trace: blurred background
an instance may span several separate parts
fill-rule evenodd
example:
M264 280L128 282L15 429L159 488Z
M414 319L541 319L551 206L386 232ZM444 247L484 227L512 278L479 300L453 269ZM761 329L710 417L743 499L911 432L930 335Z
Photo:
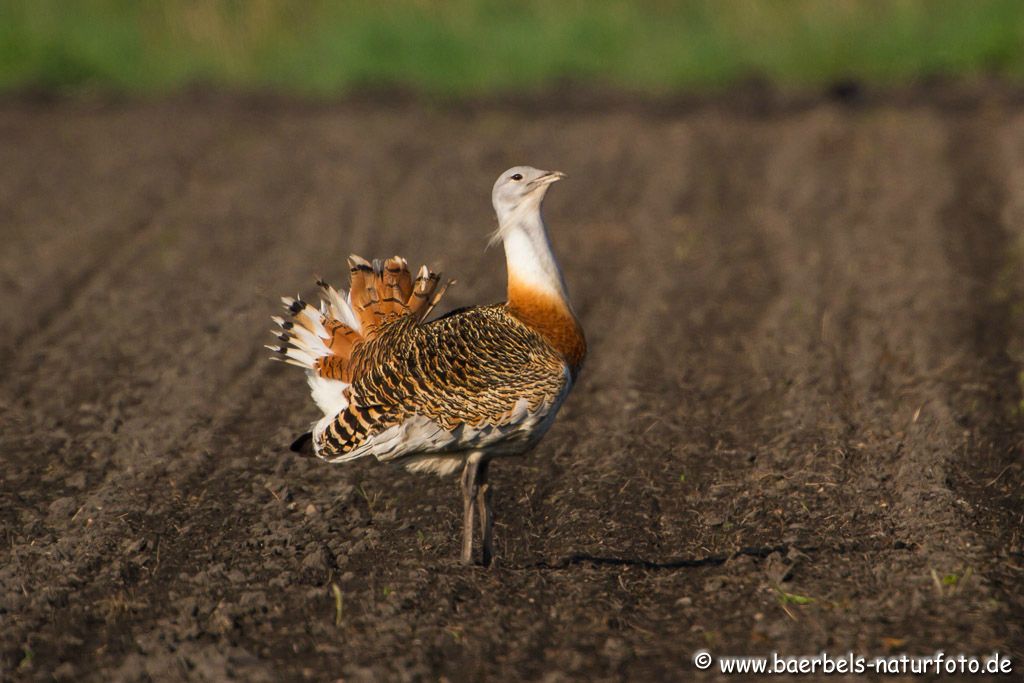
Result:
M1024 4L1015 0L852 0L620 1L480 0L422 1L166 0L158 3L123 0L3 0L0 4L0 90L31 88L141 92L161 92L194 85L332 96L369 86L409 88L421 93L462 96L539 88L560 81L654 92L719 88L750 78L766 79L779 86L804 87L850 80L888 84L944 76L969 77L981 74L1017 78L1024 74Z

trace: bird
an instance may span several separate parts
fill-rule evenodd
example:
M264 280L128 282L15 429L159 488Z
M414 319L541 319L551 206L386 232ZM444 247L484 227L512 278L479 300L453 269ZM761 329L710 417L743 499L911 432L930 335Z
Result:
M550 186L566 174L519 165L501 173L492 189L492 203L499 222L491 243L503 242L507 271L507 299L500 303L459 308L435 319L427 320L451 283L423 265L413 279L405 258L397 256L369 261L353 254L349 259L350 281L347 293L317 279L321 295L319 308L300 298L282 297L288 317L275 316L277 344L267 346L274 358L304 369L313 400L324 415L292 444L292 451L309 452L330 463L344 463L368 456L404 466L408 471L450 475L459 471L463 505L461 563L474 564L474 526L479 523L482 565L489 566L493 558L493 490L487 478L492 459L526 454L548 430L579 375L587 352L587 343L549 239L541 208Z

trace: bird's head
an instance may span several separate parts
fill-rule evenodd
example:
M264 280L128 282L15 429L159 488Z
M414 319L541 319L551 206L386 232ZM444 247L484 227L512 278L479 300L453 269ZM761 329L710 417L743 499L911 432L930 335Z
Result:
M538 209L550 185L565 177L565 174L557 171L546 171L527 166L516 166L502 173L494 184L492 195L492 201L499 220L499 224L503 225L524 212Z

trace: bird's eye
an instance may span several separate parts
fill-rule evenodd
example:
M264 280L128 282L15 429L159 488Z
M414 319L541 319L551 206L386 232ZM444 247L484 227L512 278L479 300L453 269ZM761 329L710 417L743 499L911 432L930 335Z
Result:
M523 179L522 175L518 173L511 175L511 180L515 181L519 181Z

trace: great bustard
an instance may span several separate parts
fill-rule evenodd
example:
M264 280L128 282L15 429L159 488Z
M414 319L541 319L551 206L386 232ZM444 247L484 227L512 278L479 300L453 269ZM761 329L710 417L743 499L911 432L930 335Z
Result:
M499 176L491 197L500 224L494 238L504 242L508 275L508 302L460 309L428 323L424 320L448 286L424 266L413 281L405 260L399 256L371 263L357 256L350 257L351 281L347 295L320 281L323 300L318 310L300 299L282 298L291 320L274 317L280 328L275 358L305 368L312 395L325 416L292 446L299 451L311 442L315 455L330 462L344 462L371 454L381 461L398 461L412 471L431 471L444 476L462 468L461 486L464 505L462 562L472 562L474 516L479 513L484 565L490 564L493 553L492 490L486 479L491 458L525 453L544 435L576 379L586 352L585 337L572 307L541 216L541 205L549 186L565 175L517 166Z

